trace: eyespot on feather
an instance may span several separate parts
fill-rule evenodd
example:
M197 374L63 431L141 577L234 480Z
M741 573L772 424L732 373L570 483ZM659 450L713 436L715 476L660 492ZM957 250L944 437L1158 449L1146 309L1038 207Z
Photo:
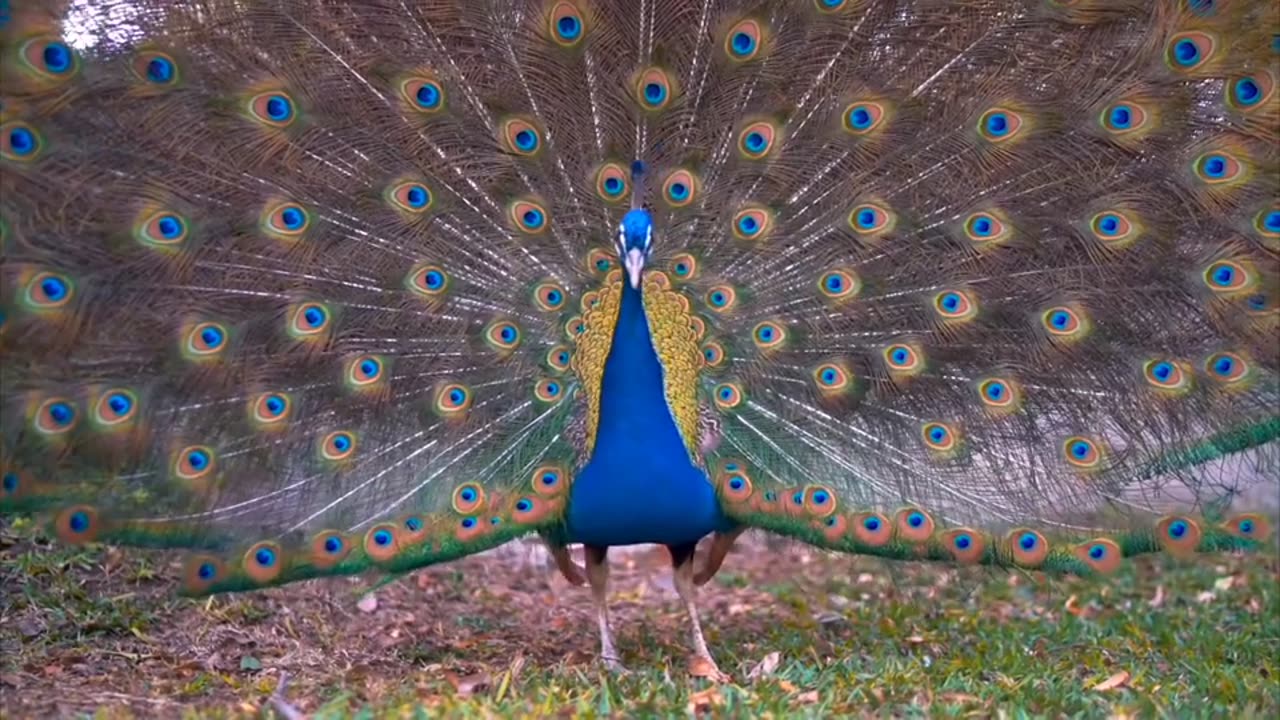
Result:
M545 312L555 312L561 310L565 303L566 295L564 290L559 284L549 281L538 284L534 289L533 298L538 309Z
M405 285L411 292L422 297L432 299L441 295L447 290L449 283L449 277L440 266L430 264L416 266L406 277Z
M1233 295L1248 291L1254 286L1255 275L1245 264L1227 259L1212 262L1203 272L1202 276L1206 286L1215 293L1227 295Z
M562 495L566 490L568 485L566 472L562 467L555 465L544 465L535 469L531 477L531 484L534 491L545 497L556 497Z
M460 417L465 415L472 403L472 393L466 386L458 383L444 383L439 386L433 403L436 413L445 417Z
M1244 513L1229 518L1223 525L1223 529L1236 536L1245 539L1262 543L1270 537L1270 522L1265 516L1259 513Z
M975 298L969 291L962 289L949 289L935 294L932 300L932 307L943 321L957 322L969 320L976 316L978 307Z
M385 197L394 209L412 216L419 216L430 210L434 203L434 197L429 188L422 183L412 180L405 180L392 185L387 189Z
M1168 65L1176 71L1182 73L1193 73L1206 69L1206 65L1213 59L1218 49L1218 42L1215 35L1201 31L1188 31L1175 34L1166 46L1165 58Z
M193 324L184 336L183 345L183 354L187 359L201 361L212 359L220 355L227 348L229 335L225 326L219 323L206 321Z
M671 258L667 265L670 272L678 281L689 281L697 277L698 264L696 259L692 254L686 253L679 253Z
M95 508L89 505L79 504L62 509L55 517L53 522L55 533L61 541L70 544L81 544L93 541L101 531L101 519Z
M504 354L516 349L521 343L522 335L518 326L509 320L503 319L497 319L490 322L483 331L486 344L493 349Z
M764 30L762 24L752 19L744 19L731 27L726 35L724 43L724 50L730 59L737 62L745 62L756 58L760 53L764 39Z
M1046 332L1053 338L1060 340L1077 340L1083 338L1089 330L1087 319L1079 309L1064 305L1049 308L1041 313L1041 323Z
M739 132L738 148L741 155L752 160L762 159L771 154L775 146L780 129L772 123L765 121L757 121L746 126Z
M385 380L386 372L386 361L382 356L371 354L364 354L352 358L347 362L344 377L346 386L352 390L365 390Z
M821 296L828 301L838 304L856 297L861 290L861 282L857 275L846 269L832 269L823 274L818 281L818 289Z
M1066 462L1075 468L1082 470L1095 470L1101 465L1104 455L1102 447L1096 440L1080 435L1074 435L1066 438L1062 443L1062 456Z
M1093 237L1107 246L1118 248L1123 246L1136 237L1140 228L1125 211L1117 209L1111 209L1097 213L1090 218L1089 229Z
M56 396L42 400L32 413L32 424L37 433L47 438L63 436L75 429L79 422L80 413L76 404L68 398Z
M277 543L269 541L262 541L250 547L244 554L242 562L245 573L249 578L260 585L268 584L279 577L284 568L285 560L282 549Z
M489 527L489 523L482 522L476 517L465 517L460 520L455 529L455 538L460 542L466 543L486 533Z
M579 337L585 332L585 324L582 316L572 316L564 324L564 329L567 335L572 341L576 342Z
M568 0L560 0L548 11L548 33L552 40L559 46L567 48L576 46L582 41L586 34L587 27L583 14L576 5Z
M1150 359L1143 364L1143 376L1146 382L1154 388L1163 391L1180 392L1190 389L1190 375L1178 361L1164 359Z
M786 342L788 338L787 328L779 323L772 321L762 321L755 326L752 331L752 341L760 351L771 351L781 348Z
M250 117L259 123L273 129L283 129L288 127L296 121L297 115L296 103L288 93L280 90L274 90L257 94L250 98L248 105L248 112Z
M839 362L826 362L815 367L812 373L812 379L819 392L828 396L841 394L853 387L852 375L844 364Z
M1169 516L1160 520L1156 527L1157 538L1164 550L1175 556L1184 556L1194 553L1198 550L1202 536L1202 532L1198 524L1192 519L1180 516Z
M595 175L595 185L597 196L606 202L613 203L620 202L628 196L631 188L629 173L623 166L617 163L609 162L600 166Z
M560 381L550 378L541 378L535 383L534 390L535 399L541 402L548 403L556 402L562 397L564 390L564 386Z
M182 216L168 210L163 209L143 215L135 224L134 238L144 246L158 249L171 248L182 245L189 235L189 224Z
M501 130L501 138L507 150L519 156L530 157L539 153L542 147L542 135L538 128L528 121L520 118L511 118L502 123Z
M1199 180L1211 186L1231 184L1243 179L1245 175L1245 165L1233 154L1220 150L1215 150L1199 155L1193 163L1193 172Z
M145 50L135 54L130 63L131 70L137 79L145 83L150 87L168 88L177 85L181 79L180 67L172 55L157 50Z
M704 366L710 368L717 368L724 364L725 356L725 352L723 347L719 342L713 341L709 341L703 344L701 350L703 358Z
M348 431L341 430L328 433L320 441L320 452L323 459L328 461L335 462L346 460L352 456L356 449L356 436Z
M1099 123L1105 132L1113 136L1138 135L1149 129L1149 124L1152 120L1152 116L1140 101L1129 99L1122 99L1108 105L1103 109L1099 117Z
M896 215L888 208L881 204L873 202L867 202L854 207L848 218L849 225L855 233L864 236L879 236L891 232L896 226Z
M984 536L972 528L961 527L951 529L942 533L940 537L941 543L958 563L968 565L978 564L985 556L987 544Z
M739 504L751 501L753 493L753 487L750 479L743 471L721 471L720 476L720 487L722 496L729 502Z
M804 488L804 506L808 513L814 517L823 518L829 516L837 510L837 496L830 488L819 485L812 485Z
M1017 137L1023 129L1025 119L1023 115L1011 109L1003 107L994 107L987 110L979 117L977 126L979 135L985 140L992 143L1002 143L1010 141Z
M551 348L548 352L546 358L546 362L550 369L559 372L564 372L569 370L571 365L571 354L569 348L563 345L558 345Z
M340 532L335 530L325 530L314 535L310 543L310 564L321 570L325 570L335 566L348 555L353 544L353 540L345 536Z
M1075 556L1095 572L1104 575L1113 574L1122 564L1124 557L1121 549L1116 542L1108 538L1097 538L1077 545L1074 550Z
M852 524L855 539L863 545L871 547L883 547L892 541L894 526L885 515L877 512L866 512L856 515Z
M965 237L977 247L989 247L1001 244L1010 238L1012 234L1011 228L996 211L978 211L969 215L964 222L962 227Z
M674 95L674 84L666 71L657 67L651 67L640 73L635 82L636 98L642 108L651 111L658 111L666 108Z
M959 432L953 425L942 422L926 422L921 427L921 436L927 448L933 452L942 453L950 453L957 448L959 441Z
M677 169L668 174L662 185L662 197L668 206L675 208L683 208L691 204L697 196L699 188L697 177L687 169Z
M406 78L399 83L399 91L406 104L407 108L414 112L426 115L435 114L446 106L446 93L442 84L434 77L426 75L419 75Z
M709 289L705 296L706 305L714 312L719 313L725 313L732 309L736 301L736 292L732 286L728 285L717 285Z
M1010 378L993 377L981 380L977 387L980 400L988 410L998 413L1004 413L1016 411L1020 407L1022 398L1020 385Z
M898 511L895 517L895 525L896 537L903 542L912 543L925 543L933 534L935 525L931 516L918 508L908 507Z
M171 461L174 477L184 481L193 481L208 477L216 470L217 462L216 456L212 449L206 446L199 446L193 445L181 449L173 454Z
M892 374L898 376L912 376L922 371L924 367L923 359L919 349L908 343L896 343L886 346L882 352L882 358L888 371Z
M837 514L833 514L819 520L818 524L822 531L824 538L828 544L833 545L838 543L846 536L849 526L849 520L845 516Z
M1039 567L1049 554L1049 545L1043 536L1037 531L1025 528L1018 528L1013 530L1008 534L1007 539L1013 560L1017 564L1024 567L1032 568Z
M313 339L322 335L329 327L332 319L330 310L324 305L316 302L303 302L294 306L290 316L288 331L291 336L299 340Z
M881 102L868 101L857 101L845 106L841 114L843 130L856 136L867 136L881 129L887 115L885 106Z
M1206 360L1204 365L1206 374L1215 381L1232 385L1239 383L1249 377L1252 369L1250 365L1241 355L1228 351L1222 351L1211 354Z
M1232 77L1227 81L1225 93L1228 105L1239 112L1250 113L1266 106L1273 99L1277 84L1275 75L1269 69L1259 68L1254 73Z
M47 86L63 83L75 75L81 66L78 54L59 37L52 35L40 35L26 40L19 46L17 55L23 67L35 81Z
M766 208L760 207L749 207L738 211L731 220L731 231L736 239L756 241L765 239L769 235L774 223L774 214Z
M259 427L278 425L283 425L289 416L292 405L290 397L286 393L274 392L265 392L258 395L249 402L250 420Z
M296 240L306 233L311 223L311 215L304 207L297 203L291 202L279 202L267 206L264 210L260 225L264 233L281 240Z
M706 322L700 315L690 315L688 319L689 325L694 333L694 339L699 342L705 337L706 331ZM688 312L689 310L687 297L680 296L684 312Z
M526 200L512 202L508 209L509 217L516 228L528 234L538 234L542 232L548 227L550 218L546 208L538 203Z
M366 532L362 542L363 548L367 556L375 563L384 563L393 559L398 555L400 547L398 526L392 523L380 523L372 527Z
M410 514L399 518L396 522L400 529L400 545L402 549L419 543L425 539L429 531L430 527L421 515L415 514Z
M512 507L512 518L514 522L524 524L534 524L539 523L547 518L553 510L552 504L539 497L526 497L518 498Z
M138 417L138 395L130 389L117 387L107 389L101 392L93 406L92 422L100 429L110 429L122 427Z
M203 594L226 577L227 570L223 561L215 556L203 554L188 557L184 562L182 586L185 593L195 595Z
M735 382L725 382L716 386L713 390L713 400L717 407L724 410L734 409L742 403L744 398L741 386Z
M452 496L452 506L455 512L461 515L469 515L475 513L484 506L485 494L483 489L478 483L468 482L460 485L456 488Z

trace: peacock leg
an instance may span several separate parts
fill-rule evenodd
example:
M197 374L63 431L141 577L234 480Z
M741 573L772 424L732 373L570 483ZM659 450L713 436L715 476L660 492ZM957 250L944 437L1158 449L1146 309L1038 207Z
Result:
M607 584L608 578L607 547L600 547L585 545L586 572L593 598L593 602L597 617L601 642L601 659L608 670L615 672L625 672L615 645L608 619L607 604Z
M695 573L693 580L696 585L702 585L709 581L718 571L727 555L732 548L736 540L746 528L742 526L723 533L719 532L715 533L702 568Z
M572 560L567 547L553 542L544 535L543 541L555 562L558 569L569 583L580 586L586 582L583 569Z
M696 675L708 678L718 682L726 682L731 678L720 671L706 644L701 628L695 601L696 590L693 571L696 542L668 547L672 557L674 581L677 592L685 604L691 624L694 652L690 659L690 669Z

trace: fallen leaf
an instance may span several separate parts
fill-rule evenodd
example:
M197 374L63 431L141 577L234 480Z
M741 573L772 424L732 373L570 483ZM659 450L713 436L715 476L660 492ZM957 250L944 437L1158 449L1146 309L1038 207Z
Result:
M464 697L468 697L487 688L490 679L487 673L478 673L466 676L460 676L455 673L449 671L445 671L444 675L447 681L452 685L459 696Z
M761 679L774 673L780 664L781 656L780 652L775 651L768 654L749 671L747 675L747 680L753 682Z
M367 613L371 613L377 610L378 606L377 595L370 593L365 595L358 601L357 606L360 611Z
M819 693L815 690L811 690L802 693L796 696L793 701L796 704L816 704L819 700Z
M699 712L705 712L723 704L724 700L720 692L718 687L713 686L704 690L691 694L687 706L688 712L695 714Z
M1078 617L1082 616L1084 611L1077 603L1077 595L1072 594L1064 604L1064 608L1068 613Z
M1230 589L1235 583L1238 577L1229 575L1218 579L1214 584L1215 589L1221 591L1225 591Z
M1119 671L1090 689L1097 691L1107 691L1116 689L1125 685L1129 680L1131 676L1127 671Z
M918 635L912 635L907 638L907 642L914 644L921 644L925 642L925 640L922 636Z
M794 692L798 689L795 685L788 681L784 679L780 679L776 682L779 688L788 693Z
M942 703L961 704L980 703L981 699L977 696L956 692L942 693L938 698Z
M262 670L261 661L250 655L243 655L240 660L239 667L241 670L252 671Z
M717 668L714 662L704 657L692 657L689 663L689 672L691 676L709 679L715 682L726 682L728 677Z
M1197 595L1196 599L1199 604L1207 604L1214 601L1217 597L1213 591L1203 591Z
M1157 608L1163 605L1165 597L1165 593L1163 585L1158 585L1152 598L1148 603L1150 607Z

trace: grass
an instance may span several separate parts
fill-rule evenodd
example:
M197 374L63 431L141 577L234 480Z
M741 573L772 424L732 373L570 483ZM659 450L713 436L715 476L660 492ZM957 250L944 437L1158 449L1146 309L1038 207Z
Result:
M314 717L712 717L1280 717L1280 567L1274 554L1175 561L1166 557L1141 558L1110 580L1094 581L835 557L790 545L771 550L754 541L737 550L699 598L708 641L733 683L716 686L686 670L688 627L670 583L665 550L643 551L614 558L611 609L627 675L604 674L593 661L597 642L588 593L512 551L420 571L378 590L376 608L356 603L367 581L339 579L197 601L173 596L174 558L168 554L54 546L21 522L0 529L0 709L8 717L252 717L262 713L283 672L290 674L289 700Z

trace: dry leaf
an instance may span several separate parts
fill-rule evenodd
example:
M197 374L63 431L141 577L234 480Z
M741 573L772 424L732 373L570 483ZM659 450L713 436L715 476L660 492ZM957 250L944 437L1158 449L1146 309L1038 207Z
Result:
M907 638L907 642L913 644L921 644L925 642L925 640L922 636L918 635L913 635Z
M371 593L365 595L358 601L357 606L360 611L367 613L371 613L377 610L378 606L378 601L376 595Z
M490 679L487 673L481 673L465 676L459 676L452 672L446 671L444 675L447 681L452 685L459 696L467 697L487 688Z
M956 692L942 693L938 698L942 703L957 704L963 704L980 703L981 699L977 696Z
M1215 589L1221 591L1225 591L1230 589L1235 583L1238 577L1229 575L1218 579L1214 584Z
M704 657L699 657L695 656L690 660L689 669L690 674L694 677L700 677L708 679L714 682L727 682L730 678L718 669L712 660Z
M1199 604L1207 604L1214 601L1217 597L1213 591L1203 591L1197 595L1196 599Z
M1131 676L1127 671L1120 671L1094 686L1091 690L1098 691L1107 691L1119 688L1125 685L1129 680Z
M718 688L713 686L702 691L691 694L688 703L688 712L695 714L699 712L703 712L708 711L712 708L723 704L724 701Z
M797 704L816 704L819 700L819 694L815 689L801 693L795 697L793 702Z
M1157 608L1163 605L1165 597L1165 593L1163 585L1158 585L1152 598L1149 602L1150 607Z
M794 692L798 689L795 685L788 681L784 679L779 679L777 682L778 687L787 693Z
M1077 603L1077 595L1072 594L1064 604L1064 609L1071 614L1078 617L1082 615L1084 611Z
M753 682L761 679L774 673L780 664L781 656L780 652L775 651L768 654L747 673L747 680Z

